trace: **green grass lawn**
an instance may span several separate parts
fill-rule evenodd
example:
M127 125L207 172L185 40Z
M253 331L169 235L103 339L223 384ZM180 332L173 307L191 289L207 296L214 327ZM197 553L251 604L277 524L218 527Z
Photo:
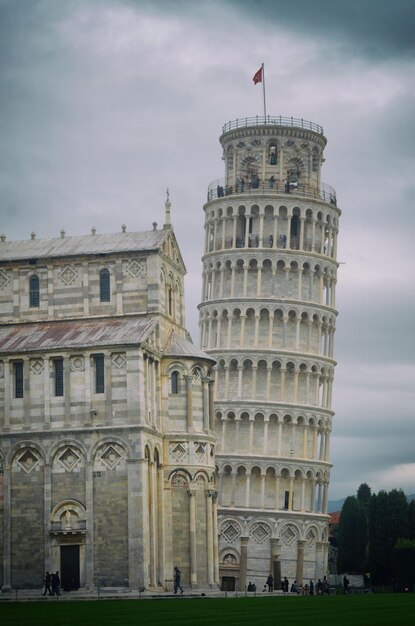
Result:
M169 626L207 626L214 625L239 626L243 625L256 626L274 625L289 626L315 625L322 626L387 626L415 626L415 594L398 594L347 596L299 597L219 598L146 600L55 601L39 602L0 603L0 624L6 626L89 626L107 624L113 626L155 626L162 624Z

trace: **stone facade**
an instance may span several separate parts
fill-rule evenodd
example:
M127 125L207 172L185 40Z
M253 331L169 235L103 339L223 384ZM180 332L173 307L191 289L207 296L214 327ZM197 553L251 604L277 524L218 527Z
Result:
M2 589L40 586L45 571L60 571L64 587L124 586L171 590L174 566L181 568L183 585L194 588L218 585L214 422L212 376L213 359L192 345L184 325L184 265L169 221L170 203L166 203L166 227L148 232L105 235L66 237L63 231L60 239L7 242L3 236L0 243L0 544L3 566L0 572Z
M330 469L329 442L333 414L331 404L334 367L333 348L336 315L335 300L337 239L340 215L334 189L321 182L320 172L326 140L320 126L301 120L268 117L237 120L226 125L220 138L225 166L225 178L211 183L205 207L205 252L203 258L203 288L200 309L201 347L217 361L215 407L218 442L216 458L220 498L218 513L220 575L222 586L245 588L250 580L261 590L268 575L272 573L278 588L282 575L299 582L318 579L327 573L328 537L327 499Z

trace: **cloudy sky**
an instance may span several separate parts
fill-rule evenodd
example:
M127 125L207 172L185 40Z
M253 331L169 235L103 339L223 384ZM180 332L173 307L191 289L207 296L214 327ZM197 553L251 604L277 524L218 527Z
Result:
M265 62L268 114L303 118L322 125L328 141L322 179L334 187L342 210L337 297L339 315L334 349L337 363L334 397L335 418L331 449L333 465L330 500L354 493L361 482L366 481L375 490L401 487L408 493L415 493L415 279L415 184L414 180L415 4L412 0L226 0L219 1L163 0L152 2L125 0L0 0L0 229L9 239L58 236L62 226L69 235L87 234L94 225L99 232L118 232L123 222L130 231L150 229L154 220L163 225L165 189L170 187L174 228L187 266L187 320L194 339L198 343L196 306L200 297L203 242L203 207L209 182L224 175L218 136L225 121L263 113L261 88L251 81L256 70Z

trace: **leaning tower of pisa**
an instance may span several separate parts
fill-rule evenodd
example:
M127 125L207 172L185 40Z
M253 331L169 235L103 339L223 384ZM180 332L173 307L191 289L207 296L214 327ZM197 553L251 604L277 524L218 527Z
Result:
M223 588L244 590L251 581L261 592L267 576L272 573L277 589L283 577L306 584L327 574L328 544L328 523L327 506L330 469L329 444L333 413L331 408L334 365L333 346L336 315L335 300L337 239L340 213L334 189L322 182L320 176L326 139L319 125L300 119L267 116L235 120L224 125L220 139L225 167L225 177L210 184L205 211L205 249L203 259L203 290L200 311L201 346L217 360L215 409L217 437L217 467L220 490L218 512L220 578Z

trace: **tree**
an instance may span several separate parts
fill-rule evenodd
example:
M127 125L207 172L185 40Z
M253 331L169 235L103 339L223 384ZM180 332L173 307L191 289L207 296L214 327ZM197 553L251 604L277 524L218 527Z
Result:
M367 530L367 521L366 514L362 505L355 496L349 496L345 501L341 511L339 525L338 571L342 572L352 572L361 573L364 568L366 546Z
M415 570L414 566L415 560L415 540L407 539L399 539L394 548L394 572L396 583L400 586L407 587L412 590L413 585L415 582Z
M370 501L369 512L369 564L372 584L381 584L386 582L386 578L390 575L385 569L384 546L387 538L387 534L384 522L387 516L387 512L388 496L386 492L382 490L377 495L373 494Z
M388 493L382 491L371 497L369 509L369 560L372 583L377 584L390 584L394 577L394 548L397 541L408 537L408 521L409 517L407 500L402 490L393 490Z
M408 538L411 539L415 540L415 500L413 500L409 503L408 510Z
M366 511L366 512L368 516L370 503L371 495L371 489L367 483L362 483L359 487L357 493L357 500L362 504Z

